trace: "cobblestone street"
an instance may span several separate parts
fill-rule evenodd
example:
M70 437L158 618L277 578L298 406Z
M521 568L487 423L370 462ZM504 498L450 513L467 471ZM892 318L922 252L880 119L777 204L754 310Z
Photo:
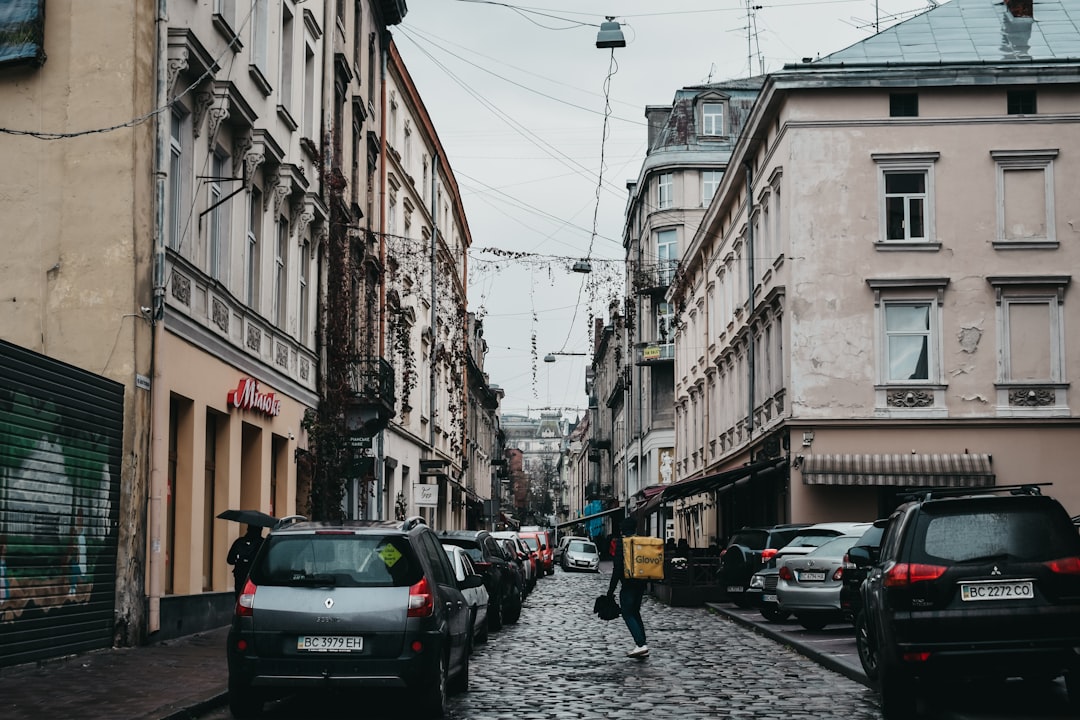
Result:
M513 720L518 718L597 719L617 717L666 718L689 720L724 718L880 718L874 692L772 641L702 608L672 608L647 597L642 609L651 655L645 660L627 659L624 653L634 645L621 619L605 623L592 614L593 599L607 588L609 564L598 574L565 574L560 570L540 582L518 624L493 635L487 645L479 648L473 659L469 692L452 699L453 717L459 720Z

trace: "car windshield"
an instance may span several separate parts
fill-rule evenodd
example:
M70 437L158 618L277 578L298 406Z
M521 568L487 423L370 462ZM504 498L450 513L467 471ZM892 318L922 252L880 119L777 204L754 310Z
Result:
M822 545L838 535L835 531L821 530L817 531L805 531L801 534L795 537L788 543L784 546L785 548L812 547L818 547Z
M539 550L539 543L537 539L538 538L525 536L521 538L528 546L531 550Z
M476 543L465 540L457 540L450 538L441 538L441 543L446 544L455 545L462 548L474 562L483 562L484 560L482 551Z
M293 586L298 585L352 587L385 586L410 586L419 581L422 570L406 537L398 536L342 534L313 535L271 535L267 541L267 547L251 571L251 579L256 585L277 586Z
M596 554L597 552L596 546L592 542L573 541L568 545L568 550L572 552L579 552L583 553Z
M1028 509L1012 507L1005 511L975 511L952 514L924 515L921 523L925 528L921 535L923 540L915 549L917 554L913 561L942 561L955 563L1000 560L1039 562L1076 555L1080 544L1073 529L1068 523L1052 522L1043 508Z

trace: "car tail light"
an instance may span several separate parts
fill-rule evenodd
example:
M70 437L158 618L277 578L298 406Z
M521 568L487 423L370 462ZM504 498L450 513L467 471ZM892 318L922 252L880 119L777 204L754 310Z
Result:
M1068 557L1042 563L1052 571L1059 574L1074 575L1080 574L1080 557Z
M426 578L420 578L422 579L410 587L409 594L408 610L407 617L428 617L433 614L434 606L433 598Z
M778 572L778 577L783 580L788 581L793 580L793 575L790 569L786 566L782 566Z
M774 548L767 548L762 551L761 557L763 562L770 560L777 554L778 550Z
M474 561L474 567L479 571L484 572L488 571L491 567L491 562Z
M238 595L236 605L235 612L238 617L253 617L254 600L257 587L249 578L245 583L242 592Z
M925 652L911 652L902 654L902 660L909 662L918 662L922 663L928 661L932 653L923 651Z
M845 553L842 559L842 568L847 569L854 569L856 568L855 564L850 561L849 554Z
M906 587L915 583L935 580L948 569L942 566L914 563L896 563L886 571L883 582L884 587Z
M843 567L838 567L835 571L832 577L832 581L840 581L843 579L844 569Z

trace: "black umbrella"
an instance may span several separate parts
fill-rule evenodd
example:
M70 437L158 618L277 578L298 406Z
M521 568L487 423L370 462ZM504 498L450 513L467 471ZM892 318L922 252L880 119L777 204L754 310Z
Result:
M228 509L217 515L218 518L222 519L235 521L258 527L271 528L275 527L279 521L279 519L260 511L254 510L240 510Z

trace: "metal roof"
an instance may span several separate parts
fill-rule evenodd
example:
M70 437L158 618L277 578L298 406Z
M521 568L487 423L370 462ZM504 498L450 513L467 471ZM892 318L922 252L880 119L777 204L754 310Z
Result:
M1074 60L1080 58L1080 0L1033 0L1033 17L1015 17L1002 0L952 0L853 45L808 64L920 64Z

